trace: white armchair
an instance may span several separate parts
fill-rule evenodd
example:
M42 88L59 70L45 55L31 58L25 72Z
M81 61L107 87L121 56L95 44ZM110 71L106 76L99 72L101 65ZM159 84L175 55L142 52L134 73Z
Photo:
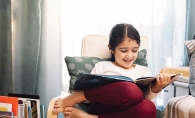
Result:
M108 48L109 37L108 36L96 35L87 35L83 37L82 42L81 56L97 57L102 58L106 58L110 57L110 52ZM57 118L57 114L53 114L52 111L55 101L58 98L63 96L59 96L54 98L50 101L50 102L48 106L47 114L47 118ZM148 50L148 40L145 36L141 36L141 45L139 50L145 49Z

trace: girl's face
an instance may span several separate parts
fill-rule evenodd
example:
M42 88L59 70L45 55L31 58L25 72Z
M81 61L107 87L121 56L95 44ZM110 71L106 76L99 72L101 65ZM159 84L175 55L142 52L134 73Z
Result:
M111 50L111 51L114 55L115 56L115 60L114 64L118 66L126 69L130 69L134 68L133 64L136 59L138 54L139 46L136 41L131 39L132 38L125 37L123 42L118 45L114 50Z

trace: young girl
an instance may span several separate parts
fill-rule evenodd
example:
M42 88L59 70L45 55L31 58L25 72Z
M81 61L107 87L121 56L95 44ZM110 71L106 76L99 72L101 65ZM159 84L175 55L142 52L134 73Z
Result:
M147 89L143 91L139 88L133 83L124 81L120 82L116 82L108 84L98 87L87 89L83 91L78 91L62 99L58 99L55 103L53 113L63 112L66 118L146 118L144 117L151 118L155 118L156 114L156 108L154 104L151 100L156 97L157 93L159 93L162 89L164 87L169 84L177 78L170 79L169 74L164 73L162 74L157 74L156 78L156 82L150 85ZM113 27L109 36L109 42L108 47L111 53L111 57L112 61L102 61L96 64L91 73L94 74L120 75L127 76L133 79L136 79L142 77L151 76L150 70L146 67L135 64L133 64L137 57L140 44L140 36L138 32L132 25L128 24L118 24ZM86 101L90 101L90 105L89 110L87 113L73 106L78 103L84 102Z

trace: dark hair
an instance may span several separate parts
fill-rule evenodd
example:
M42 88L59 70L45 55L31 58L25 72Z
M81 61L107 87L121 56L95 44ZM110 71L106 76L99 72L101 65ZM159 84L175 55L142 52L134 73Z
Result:
M139 33L135 27L133 25L129 24L122 23L120 24L116 24L112 29L109 36L109 43L111 47L110 51L111 50L113 50L121 43L122 43L125 37L131 38L131 39L136 41L139 46L140 46L140 37ZM111 61L115 61L115 58L113 54L111 52Z

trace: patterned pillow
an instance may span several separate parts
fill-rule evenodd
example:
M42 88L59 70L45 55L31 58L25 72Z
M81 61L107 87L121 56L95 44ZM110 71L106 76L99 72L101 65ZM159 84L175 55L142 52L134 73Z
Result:
M76 56L70 57L72 56L66 56L65 58L65 62L67 66L68 71L70 78L69 85L70 83L69 89L72 90L75 82L77 78L77 75L80 73L90 73L93 68L97 62L102 61L110 61L110 58L101 59L97 57L86 57L82 56L80 57ZM147 52L146 49L144 49L138 52L138 56L135 62L137 64L142 65L147 67L148 66L147 62L146 57Z
M195 96L195 40L188 40L190 41L186 41L185 44L187 48L188 55L189 61L189 69L190 73L189 82L189 88L192 95Z
M146 60L147 51L148 50L144 49L140 51L139 50L138 55L136 61L133 63L137 64L148 67L147 58Z

